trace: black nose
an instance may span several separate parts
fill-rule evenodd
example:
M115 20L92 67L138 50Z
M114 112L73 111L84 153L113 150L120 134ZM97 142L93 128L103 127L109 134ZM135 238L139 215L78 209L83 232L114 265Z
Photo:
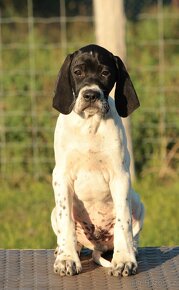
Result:
M100 94L100 92L93 90L86 90L83 94L83 96L86 102L95 102L98 98L99 100Z

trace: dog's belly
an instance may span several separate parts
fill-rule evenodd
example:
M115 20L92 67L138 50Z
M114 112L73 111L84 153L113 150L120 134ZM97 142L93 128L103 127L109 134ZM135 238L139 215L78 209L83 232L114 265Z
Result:
M106 251L108 249L113 249L113 231L115 219L115 216L113 208L113 203L109 200L104 203L103 201L83 202L79 200L76 196L74 202L73 214L75 222L76 229L77 239L82 245L90 249L97 249L102 251Z
M103 251L113 248L113 231L115 215L114 213L113 204L111 193L109 187L109 174L105 165L101 160L103 158L98 157L83 163L78 169L76 173L76 178L74 182L75 197L74 200L74 208L73 212L76 223L76 228L77 240L84 246L90 249L100 249Z

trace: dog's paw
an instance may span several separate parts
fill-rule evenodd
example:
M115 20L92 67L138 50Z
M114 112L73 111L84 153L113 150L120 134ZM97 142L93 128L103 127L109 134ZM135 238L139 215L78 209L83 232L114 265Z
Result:
M132 262L128 262L124 263L120 262L122 263L114 263L110 269L109 268L108 274L114 276L121 276L126 277L131 275L135 275L137 271L137 264Z
M131 259L127 260L129 261L123 262L125 261L118 258L117 260L114 256L111 263L112 265L113 266L109 269L108 274L114 276L120 276L127 277L125 276L135 275L137 271L137 266L138 268L137 262L135 258Z
M77 258L75 259L71 258L68 254L68 257L63 255L64 256L57 255L57 257L54 264L54 272L60 275L61 276L72 276L76 274L79 274L82 270L81 263L79 259Z

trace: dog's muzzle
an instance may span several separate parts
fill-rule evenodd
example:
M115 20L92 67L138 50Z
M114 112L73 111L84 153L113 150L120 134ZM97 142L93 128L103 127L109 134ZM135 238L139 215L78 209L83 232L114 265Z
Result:
M95 84L93 85L87 85L80 89L74 108L74 111L79 114L84 113L82 112L87 112L91 115L98 113L101 113L103 116L108 112L109 108L107 97L105 97L103 92L99 87L99 86Z

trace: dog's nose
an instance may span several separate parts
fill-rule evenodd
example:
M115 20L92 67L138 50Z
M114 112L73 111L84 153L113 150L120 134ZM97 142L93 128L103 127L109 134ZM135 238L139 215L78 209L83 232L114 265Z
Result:
M86 90L83 95L84 98L86 102L95 102L98 98L99 100L100 94L100 92L92 90Z

